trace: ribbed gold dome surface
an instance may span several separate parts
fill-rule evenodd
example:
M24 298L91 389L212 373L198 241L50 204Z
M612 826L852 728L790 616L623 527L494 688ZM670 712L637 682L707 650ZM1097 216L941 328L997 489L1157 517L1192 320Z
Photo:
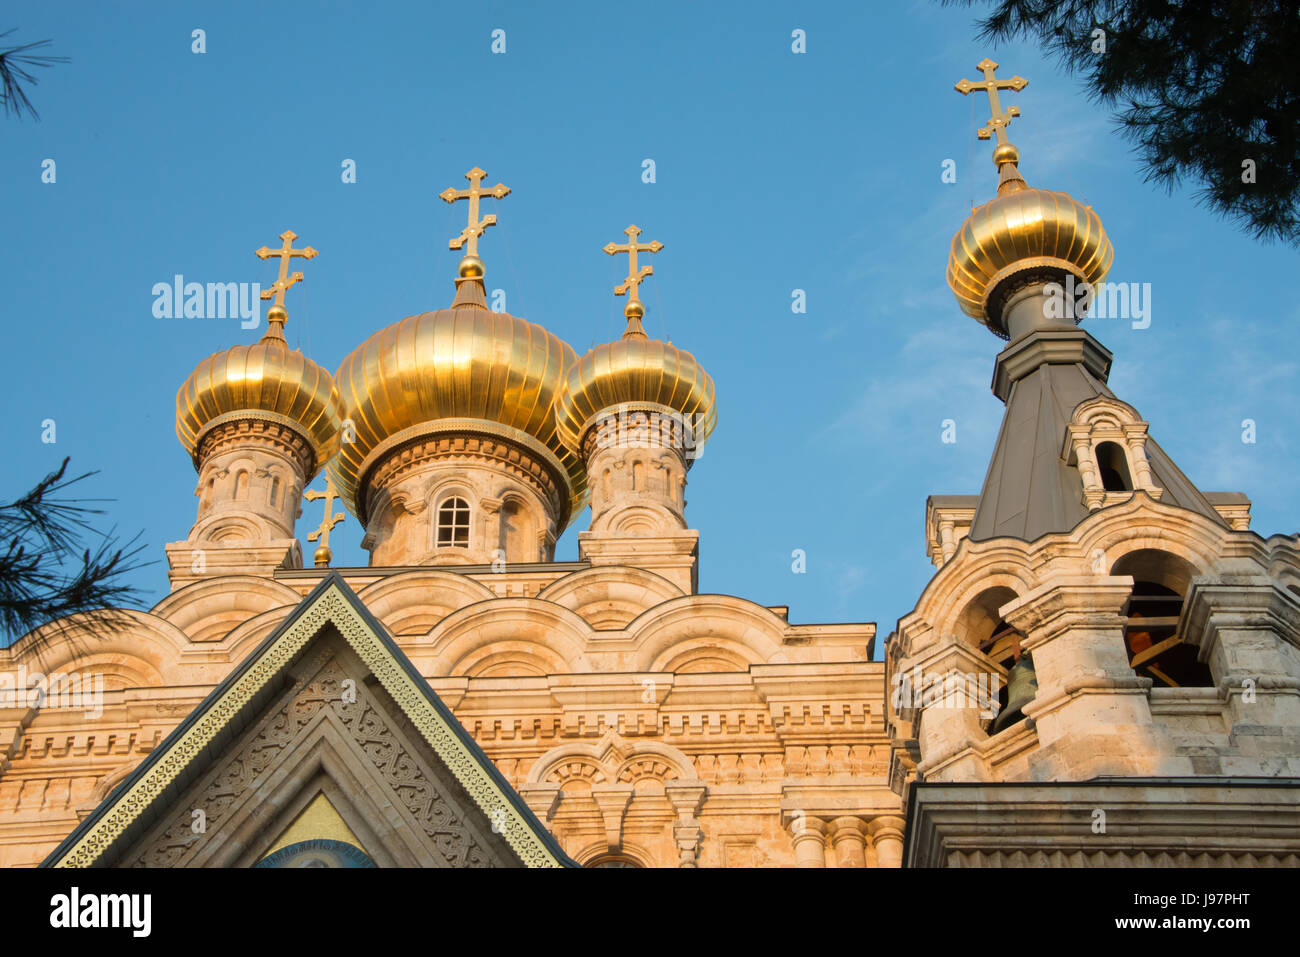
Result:
M1065 193L1029 188L1018 177L1005 181L995 198L975 209L952 240L946 276L962 310L1004 337L1000 316L988 316L989 296L1000 281L1019 271L1040 267L1057 267L1093 284L1103 281L1113 262L1113 248L1097 214Z
M367 505L359 498L367 457L388 440L400 441L436 431L438 420L456 419L470 429L477 425L510 439L512 429L539 443L557 459L570 490L570 520L586 502L586 475L579 457L563 445L556 431L553 402L566 368L576 360L576 352L565 342L537 324L475 305L463 305L408 317L372 335L344 359L336 375L346 419L355 425L355 441L343 443L329 470L345 499L363 519Z
M341 422L339 396L329 372L296 350L289 349L277 329L256 344L235 346L202 360L177 392L176 433L191 456L195 456L203 431L221 417L237 418L239 413L251 412L295 427L309 439L316 453L315 468L319 470L338 448Z
M667 343L637 335L628 335L610 343L600 345L588 352L570 368L556 399L556 421L561 436L570 449L578 450L584 433L598 413L624 403L653 403L668 407L684 415L700 415L694 436L696 444L702 444L714 430L717 416L714 382L692 354Z

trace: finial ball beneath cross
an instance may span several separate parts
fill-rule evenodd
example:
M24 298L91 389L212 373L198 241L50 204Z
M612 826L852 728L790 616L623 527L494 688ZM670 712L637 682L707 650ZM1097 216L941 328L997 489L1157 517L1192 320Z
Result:
M481 279L485 273L485 269L483 261L477 256L468 255L461 259L458 268L458 275L464 279L470 279L474 278Z

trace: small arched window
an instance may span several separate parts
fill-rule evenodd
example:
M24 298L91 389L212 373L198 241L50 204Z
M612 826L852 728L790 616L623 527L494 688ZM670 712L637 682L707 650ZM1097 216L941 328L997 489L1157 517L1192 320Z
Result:
M437 512L437 546L442 547L469 547L470 511L468 503L463 498L453 497L443 501Z
M280 478L277 476L273 476L269 493L269 505L274 508L279 506Z
M1097 445L1095 452L1103 488L1108 492L1116 492L1133 491L1133 486L1124 451L1115 442L1102 442Z
M236 473L233 497L237 500L247 499L248 490L248 472L242 470Z
M635 461L632 467L632 491L640 491L644 489L644 465L639 461Z

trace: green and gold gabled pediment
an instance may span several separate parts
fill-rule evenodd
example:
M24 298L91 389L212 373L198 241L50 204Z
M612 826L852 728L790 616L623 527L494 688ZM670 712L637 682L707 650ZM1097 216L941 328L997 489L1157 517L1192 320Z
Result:
M255 651L250 655L41 864L45 867L113 866L120 855L160 820L179 796L204 775L220 753L240 737L284 689L285 676L314 644L342 639L415 730L431 755L452 777L524 867L576 867L389 636L338 574L332 572ZM267 853L281 849L273 843Z

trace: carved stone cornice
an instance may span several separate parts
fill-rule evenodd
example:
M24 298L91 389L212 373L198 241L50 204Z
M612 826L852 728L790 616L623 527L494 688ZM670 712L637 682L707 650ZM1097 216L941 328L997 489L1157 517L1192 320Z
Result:
M204 463L215 454L251 446L269 449L290 459L306 481L316 474L315 453L309 441L298 431L282 423L259 418L238 418L217 425L204 434L196 450L195 459L200 472Z
M367 500L372 501L380 490L391 488L413 471L436 462L485 464L504 471L533 487L555 516L562 520L567 510L568 501L565 484L549 463L523 446L503 437L468 433L443 433L414 439L395 448L374 466L367 477Z

